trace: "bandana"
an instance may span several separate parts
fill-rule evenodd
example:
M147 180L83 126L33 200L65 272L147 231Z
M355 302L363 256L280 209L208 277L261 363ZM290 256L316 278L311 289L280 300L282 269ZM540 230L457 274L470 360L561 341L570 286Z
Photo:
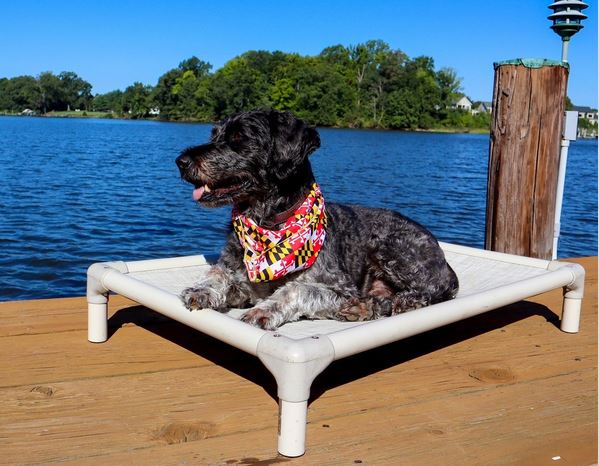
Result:
M256 283L276 280L290 273L309 268L315 261L324 243L327 221L324 198L318 185L314 183L309 194L305 200L285 222L281 230L271 230L260 227L251 219L233 210L233 227L244 250L244 261L250 281Z

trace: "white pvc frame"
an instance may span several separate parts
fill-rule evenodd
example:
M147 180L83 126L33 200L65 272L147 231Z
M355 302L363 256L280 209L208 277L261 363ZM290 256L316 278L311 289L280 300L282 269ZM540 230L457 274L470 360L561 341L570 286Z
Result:
M579 264L542 260L441 243L443 249L457 254L494 260L548 270L545 274L427 307L416 311L369 322L324 335L315 335L301 339L292 339L273 331L262 330L212 310L189 312L177 295L127 275L134 272L208 264L204 256L196 256L129 262L110 262L93 264L88 270L87 294L88 308L88 341L99 343L107 340L108 294L111 290L175 320L258 357L275 377L278 386L279 418L278 451L283 455L291 457L301 456L305 451L305 440L307 407L312 381L333 361L346 357L489 311L553 289L563 287L564 295L561 330L570 333L578 333L585 272Z

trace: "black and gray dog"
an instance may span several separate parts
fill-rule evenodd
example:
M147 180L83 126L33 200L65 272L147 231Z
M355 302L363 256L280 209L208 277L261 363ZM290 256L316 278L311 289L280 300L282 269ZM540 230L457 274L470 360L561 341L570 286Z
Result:
M250 282L244 261L247 253L233 228L218 261L200 282L184 291L181 297L186 307L192 310L209 308L224 312L231 308L249 308L241 318L245 322L271 330L285 323L303 319L368 320L412 310L453 298L458 291L458 281L436 240L424 227L394 211L326 203L326 236L316 260L311 267L288 274L273 281ZM315 181L308 156L320 146L320 138L316 130L291 114L270 110L255 110L234 115L213 127L209 143L187 149L176 159L182 178L195 186L194 199L205 206L214 207L228 204L261 227L271 229L280 228L302 203L314 185Z

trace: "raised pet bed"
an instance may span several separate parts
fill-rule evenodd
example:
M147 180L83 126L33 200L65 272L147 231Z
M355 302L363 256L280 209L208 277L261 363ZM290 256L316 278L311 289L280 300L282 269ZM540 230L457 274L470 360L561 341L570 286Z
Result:
M233 309L227 314L208 309L190 312L182 303L178 295L183 289L192 285L209 270L211 261L202 255L139 261L94 263L88 270L87 296L88 304L88 340L97 343L107 341L108 292L115 292L158 312L259 358L274 376L278 385L279 413L278 451L283 455L293 457L302 455L305 451L306 418L310 387L315 377L333 361L446 325L563 286L564 295L561 329L572 334L578 332L585 271L579 264L536 259L441 243L448 261L459 277L460 291L455 299L396 316L365 322L342 322L326 320L302 321L285 324L275 331L266 331L237 320L244 310Z

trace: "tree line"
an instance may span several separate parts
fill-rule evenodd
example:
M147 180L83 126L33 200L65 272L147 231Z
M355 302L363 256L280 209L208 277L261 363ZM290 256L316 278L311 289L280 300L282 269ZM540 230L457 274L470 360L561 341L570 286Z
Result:
M51 72L43 72L38 77L26 76L20 76L13 78L0 78L0 110L7 112L20 112L26 109L34 110L40 113L46 113L50 111L62 111L70 109L90 109L93 105L92 85L73 72L65 72L55 75Z
M64 72L56 76L49 72L43 73L36 78L29 76L0 79L0 110L15 112L28 108L43 113L55 110L94 110L132 118L143 118L154 115L166 120L217 121L235 112L260 107L269 107L284 111L288 110L312 124L326 126L365 127L411 129L446 126L471 127L489 127L489 114L474 115L450 108L462 92L461 81L452 68L435 69L433 58L425 56L411 58L380 40L373 40L353 46L336 45L326 48L317 56L302 56L296 53L249 51L228 61L223 67L213 72L211 64L193 56L160 76L155 86L135 82L123 91L117 90L92 96L92 86L72 72Z

